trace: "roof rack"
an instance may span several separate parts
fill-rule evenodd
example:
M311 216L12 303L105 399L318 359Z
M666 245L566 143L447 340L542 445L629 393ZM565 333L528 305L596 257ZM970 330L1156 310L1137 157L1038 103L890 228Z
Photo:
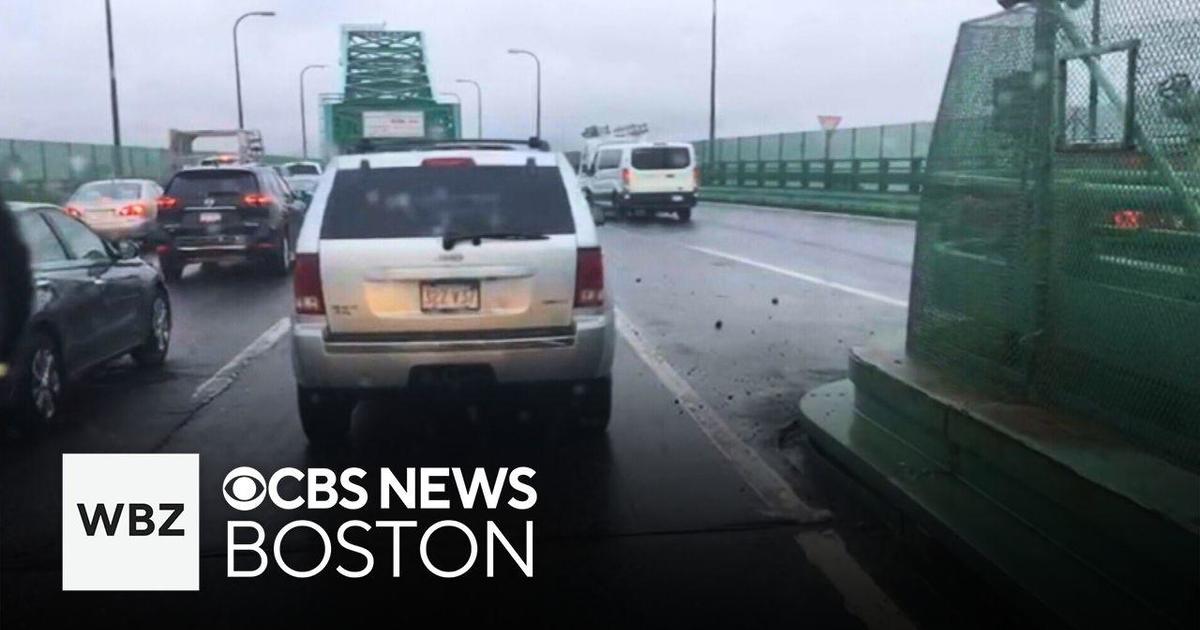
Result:
M531 149L542 151L551 151L549 143L542 138L532 137L526 140L512 139L483 139L439 140L419 138L403 139L362 139L353 148L353 153L370 153L408 151L451 150L508 150Z

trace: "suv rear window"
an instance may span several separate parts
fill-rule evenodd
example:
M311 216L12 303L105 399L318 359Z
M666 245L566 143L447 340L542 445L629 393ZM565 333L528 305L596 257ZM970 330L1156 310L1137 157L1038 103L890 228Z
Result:
M214 169L206 170L187 171L176 174L167 187L166 194L183 200L202 199L206 197L237 197L260 192L257 180L253 173L247 171Z
M633 150L631 156L631 163L633 168L639 170L674 170L687 168L691 165L691 161L688 149L683 147L656 147L654 148L642 148Z
M296 175L320 175L319 169L315 165L309 164L294 164L286 167L287 175L291 176Z
M323 239L349 239L426 237L487 232L509 232L547 234L574 234L574 224L566 191L558 167L490 166L457 166L453 167L412 167L374 168L339 171L334 180L327 203L321 234Z

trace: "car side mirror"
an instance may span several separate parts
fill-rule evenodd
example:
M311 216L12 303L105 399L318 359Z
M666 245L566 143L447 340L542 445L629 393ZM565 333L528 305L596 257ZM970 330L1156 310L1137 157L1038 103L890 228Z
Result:
M138 258L140 254L140 251L137 245L131 240L120 240L115 243L115 248L118 260L130 260Z

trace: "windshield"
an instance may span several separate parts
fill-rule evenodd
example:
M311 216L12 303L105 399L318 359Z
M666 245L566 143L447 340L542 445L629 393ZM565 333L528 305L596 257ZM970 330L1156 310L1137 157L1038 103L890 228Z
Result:
M320 175L320 170L315 164L301 164L292 164L285 167L284 168L286 172L285 175Z
M71 196L71 201L85 203L99 201L116 201L135 200L140 198L142 194L142 187L140 183L120 182L92 182L82 186Z
M287 180L288 184L294 191L311 193L319 186L319 179L310 179L306 178L302 179L293 178Z
M459 234L510 232L541 234L570 234L574 228L570 207L559 169L555 167L489 166L485 167L428 167L355 169L338 171L327 204L321 237L329 239L426 237Z
M684 169L692 165L688 149L681 147L656 147L648 148L633 149L631 157L631 163L634 169L641 170L673 170Z

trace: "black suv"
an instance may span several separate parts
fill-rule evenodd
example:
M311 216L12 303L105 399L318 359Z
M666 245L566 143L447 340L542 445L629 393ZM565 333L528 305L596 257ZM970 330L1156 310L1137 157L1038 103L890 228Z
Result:
M282 275L289 274L294 262L294 246L302 221L305 205L272 168L252 165L191 168L177 172L165 187L165 193L158 201L158 227L162 243L157 247L162 270L167 280L179 280L185 266L191 262L214 263L230 261L255 261Z

